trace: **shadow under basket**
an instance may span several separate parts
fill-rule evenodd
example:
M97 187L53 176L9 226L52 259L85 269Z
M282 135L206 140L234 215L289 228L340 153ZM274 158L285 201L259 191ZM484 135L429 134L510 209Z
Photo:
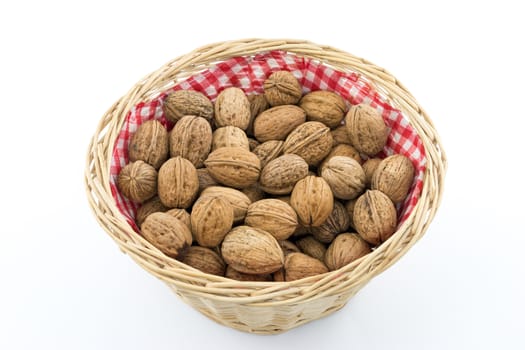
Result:
M173 60L141 80L106 112L99 124L89 146L85 174L85 182L89 203L99 223L127 255L147 271L163 281L183 300L208 317L219 323L242 331L265 334L279 333L330 314L338 310L372 278L392 265L416 243L426 231L440 203L446 166L446 158L438 136L430 119L412 96L397 79L383 69L365 60L331 47L319 45L307 41L251 39L210 44ZM262 83L271 72L284 69L291 71L302 84L304 93L314 90L331 90L337 92L351 104L366 103L379 110L391 131L387 145L380 156L396 153L404 154L412 160L416 169L416 176L407 200L398 207L399 226L392 236L369 254L336 271L291 282L242 282L203 273L163 254L140 235L134 221L137 206L121 196L115 184L117 174L128 161L127 152L130 136L144 120L157 119L169 128L173 126L163 117L162 104L168 93L179 89L191 89L201 91L213 100L222 89L231 86L241 87L247 94L263 92Z

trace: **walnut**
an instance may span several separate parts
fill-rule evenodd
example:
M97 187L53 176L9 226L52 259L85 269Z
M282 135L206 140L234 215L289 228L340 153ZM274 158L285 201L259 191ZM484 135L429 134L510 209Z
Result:
M128 148L129 158L131 162L141 160L151 165L156 169L159 169L163 162L167 160L169 152L169 142L168 133L165 127L157 120L149 120L140 125L136 132L132 137Z
M302 96L302 89L299 82L290 71L276 71L267 78L264 83L264 94L268 102L271 106L275 106L293 104L297 104Z
M381 151L385 147L389 132L388 128L380 114L373 108L364 104L359 104L351 107L345 118L345 122L350 142L358 151L370 156L374 155Z
M125 166L120 172L117 179L117 185L122 194L134 202L141 203L153 197L157 194L157 172L154 167L139 159L138 161L132 162Z

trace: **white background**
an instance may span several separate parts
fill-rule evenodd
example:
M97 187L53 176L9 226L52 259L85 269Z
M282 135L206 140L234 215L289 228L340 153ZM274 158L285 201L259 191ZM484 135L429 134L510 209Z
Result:
M282 0L249 2L157 1L108 2L4 1L0 6L0 206L0 349L191 349L212 348L245 349L339 349L525 349L525 253L523 166L525 56L523 52L525 27L522 11L510 1L405 2L345 1L287 2ZM450 161L442 207L425 236L397 264L373 280L344 309L328 317L277 336L259 336L243 333L215 324L179 300L168 288L129 259L97 224L88 207L83 182L84 163L88 142L105 110L141 78L169 60L208 43L245 37L298 38L331 45L365 58L389 70L408 87L436 124Z

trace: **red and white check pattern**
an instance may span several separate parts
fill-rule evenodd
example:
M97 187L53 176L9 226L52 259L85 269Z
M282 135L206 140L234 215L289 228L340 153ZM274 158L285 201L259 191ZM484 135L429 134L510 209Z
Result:
M330 90L338 93L351 104L366 103L377 109L381 113L391 132L385 148L379 157L399 153L411 158L416 170L416 176L409 195L403 204L398 209L400 223L406 219L416 204L422 190L426 159L423 143L418 135L399 110L393 109L358 73L346 73L335 70L314 60L279 51L271 51L251 57L236 57L220 63L183 81L150 102L137 104L128 114L114 148L110 172L110 186L117 206L133 228L138 232L138 228L134 222L137 206L119 193L116 184L117 175L128 162L128 146L132 135L144 121L156 119L162 122L169 130L174 126L164 118L162 107L163 102L168 93L183 89L190 89L202 92L212 100L216 98L219 92L228 87L235 86L244 90L246 94L263 93L263 81L274 71L285 70L292 72L302 85L304 93L315 90Z

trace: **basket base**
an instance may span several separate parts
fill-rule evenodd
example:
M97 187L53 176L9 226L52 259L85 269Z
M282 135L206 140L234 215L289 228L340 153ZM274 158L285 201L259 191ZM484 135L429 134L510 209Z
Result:
M255 306L251 306L224 302L188 295L184 295L178 291L175 287L169 286L183 301L191 306L208 318L221 325L240 331L254 334L267 335L280 334L307 323L327 316L339 310L345 306L349 299L358 291L348 294L318 298L288 305L281 305L273 307Z

